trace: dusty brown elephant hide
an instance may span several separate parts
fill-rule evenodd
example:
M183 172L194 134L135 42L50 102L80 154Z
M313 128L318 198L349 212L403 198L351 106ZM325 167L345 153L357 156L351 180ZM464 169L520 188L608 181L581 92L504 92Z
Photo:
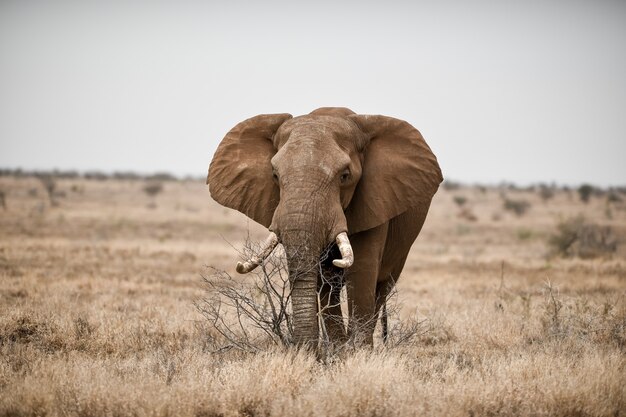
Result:
M320 290L323 305L334 306L324 311L324 323L329 335L338 341L365 325L365 342L371 344L377 315L402 271L407 255L425 220L431 200L443 178L436 158L417 129L404 121L380 115L359 115L346 108L320 108L309 114L293 118L290 114L257 115L236 125L221 142L210 165L207 181L212 197L222 205L238 210L269 229L271 233L260 256L238 266L238 271L247 272L259 264L278 242L283 244L288 261L293 305L294 340L295 344L315 344L319 336L317 295ZM346 330L343 325L339 296L342 284L346 285L350 322ZM337 272L338 268L345 268L343 280L339 285L323 281L319 271ZM319 268L320 258L330 246L330 253L340 258Z

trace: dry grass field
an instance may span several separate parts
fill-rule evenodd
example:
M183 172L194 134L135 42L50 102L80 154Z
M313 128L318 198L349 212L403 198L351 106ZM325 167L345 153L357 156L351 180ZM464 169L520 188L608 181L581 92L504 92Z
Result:
M253 241L264 236L264 230L239 214L213 203L204 184L190 181L163 181L163 190L151 196L144 192L145 181L56 179L54 207L50 203L43 183L36 178L0 177L6 207L0 206L0 416L126 416L408 416L423 415L468 416L499 415L615 416L626 415L626 194L594 195L584 204L576 191L558 191L544 202L539 191L473 187L439 190L422 233L414 245L398 287L396 324L414 317L422 324L410 342L386 347L377 339L374 349L356 349L321 363L309 354L272 346L253 354L230 349L217 351L209 323L193 305L207 292L201 277L209 265L231 272L248 233ZM553 247L548 243L560 222L583 214L586 234L573 244L570 256L548 256ZM513 212L522 200L531 205L520 216Z

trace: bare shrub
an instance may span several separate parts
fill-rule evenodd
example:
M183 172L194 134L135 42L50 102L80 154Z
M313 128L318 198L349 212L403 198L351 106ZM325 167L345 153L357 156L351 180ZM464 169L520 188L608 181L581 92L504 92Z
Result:
M335 357L344 357L355 352L363 347L363 342L370 336L380 318L380 342L377 349L394 349L414 346L432 341L432 337L443 340L436 333L444 333L450 336L446 329L442 329L439 323L427 317L419 317L416 313L400 321L401 302L395 285L387 296L379 314L366 321L360 321L352 315L348 318L349 325L345 340L330 342L327 337L328 335L322 332L322 348L318 357L326 362L332 362Z
M156 181L153 181L146 183L143 188L143 190L148 196L153 197L154 197L163 191L163 184L160 182Z
M590 303L588 299L577 297L564 297L551 281L547 281L544 286L544 296L543 313L540 319L545 336L549 338L563 338L572 336L602 343L614 344L622 350L626 345L626 310L622 302L623 298L619 297L613 302L607 300L601 305Z
M203 276L206 292L206 296L195 303L196 308L208 321L210 342L216 352L234 349L246 352L257 352L265 350L271 346L288 347L292 346L293 334L291 295L288 266L284 256L273 253L258 267L249 274L254 279L237 280L225 271L210 267L210 274ZM318 355L321 360L329 357L336 349L330 342L323 315L331 307L330 300L324 301L320 288L317 295L318 309L319 338ZM313 267L321 269L322 285L338 285L339 276L329 277L321 263ZM252 255L258 255L260 247L252 244L249 240L245 244L243 254L247 259ZM359 331L345 344L357 344L360 337Z
M553 198L555 194L555 192L554 187L543 184L539 186L539 190L538 192L541 199L544 203Z
M5 194L4 190L0 190L0 206L5 210L7 209L6 200L6 192Z
M147 206L148 208L153 209L158 208L155 200L157 195L163 191L163 186L162 182L158 181L150 180L143 187L143 191L152 199Z
M620 203L624 200L623 199L616 191L612 190L608 193L607 198L607 202L610 203Z
M566 256L570 253L570 249L578 239L579 232L585 220L583 216L579 216L560 222L557 226L557 232L549 237L548 242L556 254Z
M456 204L458 205L456 206L462 207L466 204L467 200L468 199L464 196L458 195L456 197L455 195L453 199L455 203Z
M548 243L551 248L553 254L567 257L574 256L585 258L590 258L610 255L616 252L618 244L616 239L610 226L601 226L587 222L583 216L578 216L563 221L556 225L557 231L549 238Z
M523 216L531 206L529 202L525 200L516 200L510 199L505 197L503 204L504 209L512 212L519 217Z
M272 255L252 273L253 280L248 279L241 281L235 280L229 273L210 267L211 275L203 275L207 296L195 302L196 309L208 320L210 341L216 351L235 349L247 352L256 352L264 349L270 345L289 346L292 340L293 330L291 311L291 296L286 265L282 257Z
M288 268L285 257L274 252L258 267L249 274L253 279L238 280L225 271L209 267L209 273L204 275L205 296L194 303L196 308L207 320L209 344L214 352L237 350L244 352L261 352L273 346L286 348L293 345L293 327L291 297ZM317 348L317 358L325 362L331 361L334 357L357 350L377 323L379 317L373 317L370 322L359 322L353 317L349 318L349 330L341 340L331 340L325 321L339 320L339 327L344 327L346 318L325 315L328 309L335 307L327 297L326 302L321 290L323 286L342 285L343 272L333 272L324 267L325 258L331 253L328 249L317 266L322 280L317 294L318 308L319 340ZM427 320L415 318L403 321L397 320L399 308L395 289L390 292L381 313L381 323L383 340L390 348L415 343L434 328ZM247 241L243 252L246 257L259 253L259 247ZM387 325L391 317L391 326Z
M560 335L563 326L561 314L561 310L563 307L563 302L558 298L558 293L550 281L547 281L545 287L547 296L544 306L544 310L545 314L542 318L542 323L545 331L552 335Z

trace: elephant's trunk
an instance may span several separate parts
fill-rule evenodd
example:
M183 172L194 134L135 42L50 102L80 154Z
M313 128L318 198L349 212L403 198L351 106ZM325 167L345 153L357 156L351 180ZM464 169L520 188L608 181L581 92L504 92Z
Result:
M281 234L281 239L284 246L287 258L291 288L293 328L293 340L296 345L312 347L316 345L319 336L318 317L318 281L319 259L320 253L324 249L319 240L312 239L311 232L307 231L289 231Z
M293 314L293 343L299 346L316 347L319 338L317 280L317 274L314 270L313 273L302 274L295 279L292 284L292 293L291 291Z
M284 246L288 264L291 293L293 318L294 344L314 347L319 340L318 290L320 271L320 257L333 241L341 242L342 257L339 261L340 267L348 267L352 264L351 252L345 233L337 240L337 236L347 231L346 220L339 200L333 200L325 190L324 185L310 176L303 175L296 181L285 185L281 193L281 201L275 212L271 230L275 230ZM308 183L311 187L302 187ZM310 193L310 189L317 190Z

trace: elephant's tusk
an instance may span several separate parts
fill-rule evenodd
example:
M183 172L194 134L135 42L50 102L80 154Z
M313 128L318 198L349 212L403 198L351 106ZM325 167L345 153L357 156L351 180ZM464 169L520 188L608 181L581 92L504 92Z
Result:
M350 267L354 261L354 256L352 248L348 237L346 232L342 232L337 235L336 240L339 250L342 256L342 259L337 259L333 260L333 265L342 269Z
M254 255L248 260L244 262L238 262L236 267L236 271L241 274L245 274L250 272L263 262L263 260L269 256L278 243L278 238L275 233L271 232L270 234L262 244L260 250L258 254Z

